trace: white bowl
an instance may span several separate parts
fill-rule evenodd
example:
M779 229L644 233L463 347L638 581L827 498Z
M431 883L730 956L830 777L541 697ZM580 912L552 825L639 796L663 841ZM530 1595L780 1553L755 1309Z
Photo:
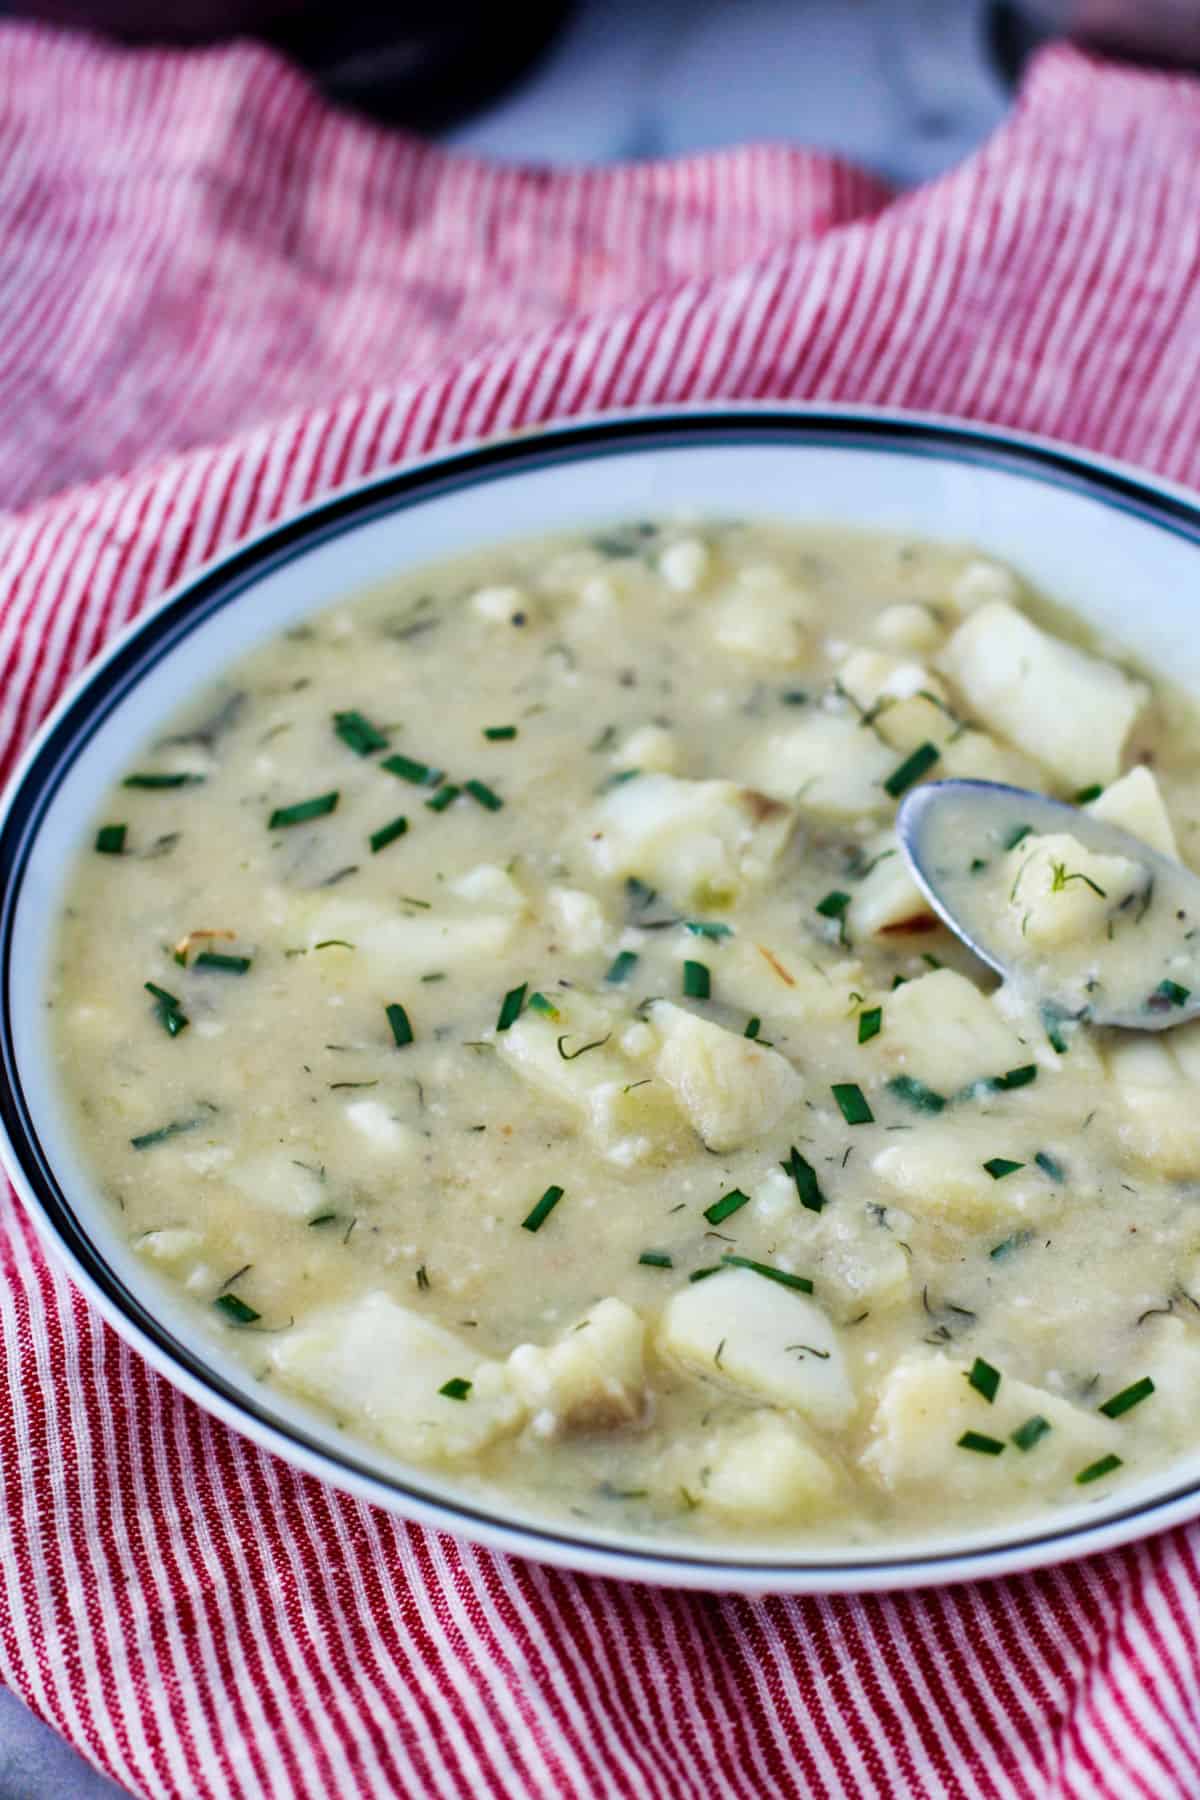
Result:
M680 1585L752 1591L861 1591L1010 1573L1109 1547L1200 1514L1200 1449L1140 1483L1018 1523L872 1547L767 1550L626 1535L499 1512L490 1498L349 1440L306 1408L265 1389L221 1350L123 1243L69 1132L54 1073L43 993L65 876L106 792L140 746L199 684L306 614L407 567L511 537L680 511L857 525L974 542L1181 683L1200 688L1200 638L1192 612L1200 581L1200 506L1187 494L1115 465L1033 440L934 419L860 411L740 407L602 418L467 450L386 475L321 503L190 578L121 636L64 699L28 751L0 808L0 1151L42 1238L105 1317L153 1366L210 1412L292 1463L401 1516L577 1570Z

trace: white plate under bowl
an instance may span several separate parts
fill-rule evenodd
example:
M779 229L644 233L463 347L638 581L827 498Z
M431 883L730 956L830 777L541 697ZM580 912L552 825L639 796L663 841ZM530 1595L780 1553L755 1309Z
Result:
M517 1514L462 1484L393 1461L257 1384L124 1245L69 1132L54 1074L44 987L65 877L107 791L140 747L193 691L257 645L315 610L412 566L514 537L682 512L884 528L970 543L1007 561L1034 584L1179 682L1200 689L1200 508L1192 496L1111 464L1032 440L929 418L858 411L733 407L596 419L467 450L386 475L321 503L190 578L122 636L67 695L30 748L0 808L0 1146L14 1183L46 1243L105 1317L159 1371L209 1411L289 1462L404 1517L569 1568L662 1583L754 1592L861 1591L999 1575L1097 1551L1200 1515L1200 1449L1142 1482L985 1532L946 1531L880 1545L777 1549L641 1536Z

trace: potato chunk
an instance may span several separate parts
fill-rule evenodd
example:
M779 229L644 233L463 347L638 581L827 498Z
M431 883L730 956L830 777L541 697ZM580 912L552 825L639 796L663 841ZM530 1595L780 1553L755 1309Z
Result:
M933 922L934 916L924 896L916 886L900 848L895 832L889 829L868 845L868 871L853 888L851 904L846 915L847 930L852 941L882 934L925 929Z
M970 980L953 970L940 969L906 983L887 996L886 1027L876 1041L881 1058L890 1072L912 1075L946 1097L980 1079L1001 1074L1030 1060L1026 1046L988 998Z
M1200 1169L1200 1108L1197 1104L1197 1026L1189 1025L1155 1039L1118 1039L1109 1052L1108 1068L1116 1091L1118 1140L1128 1157L1170 1180L1194 1178Z
M414 917L361 901L327 899L309 914L305 937L309 948L341 940L349 944L373 974L389 980L402 980L434 969L443 970L494 959L509 945L518 928L519 914L509 905L504 912L490 910L458 914L425 913Z
M745 772L751 783L780 800L794 801L804 812L837 819L890 812L894 804L882 785L899 764L898 752L885 745L851 712L829 712L813 707L795 727L771 733L750 755Z
M717 1273L676 1293L663 1310L658 1343L660 1352L689 1368L780 1406L796 1410L820 1425L835 1428L852 1417L856 1402L834 1326L817 1302L749 1270L725 1267Z
M997 1134L995 1124L969 1130L934 1120L898 1136L875 1155L870 1166L877 1181L911 1213L933 1220L976 1227L1039 1218L1054 1204L1052 1192L1040 1171L1024 1169L996 1180L984 1165L996 1154ZM1019 1150L1011 1160L1023 1161Z
M1157 781L1151 770L1139 764L1104 790L1085 810L1100 820L1128 831L1158 853L1177 860L1179 855L1174 831Z
M576 1110L592 1138L611 1160L626 1164L641 1160L681 1129L675 1100L663 1081L645 1081L645 1071L615 1047L614 1031L618 1021L584 996L573 994L554 1020L528 1010L505 1032L496 1035L497 1052L530 1084ZM586 1041L606 1039L584 1055L563 1056L562 1050L578 1050Z
M908 1352L895 1364L884 1385L872 1423L870 1440L860 1465L887 1489L927 1488L932 1496L960 1499L994 1494L997 1481L1028 1491L1072 1490L1076 1473L1118 1445L1119 1428L1098 1413L1085 1411L1048 1390L1004 1376L992 1405L967 1384L968 1366L922 1348ZM960 1448L958 1439L969 1430L996 1439L1006 1446L1000 1458ZM1025 1451L1011 1442L1011 1434L1033 1417L1044 1419L1051 1428Z
M1002 882L1007 893L1005 919L1011 942L1036 949L1054 949L1104 934L1111 916L1148 884L1148 870L1126 857L1106 855L1090 850L1069 833L1031 834L1007 854Z
M944 684L921 662L863 648L854 650L840 665L837 676L842 687L863 711L871 714L874 732L887 744L905 753L928 741L940 747L957 728L957 721L947 706Z
M743 1423L711 1437L700 1448L700 1468L687 1489L706 1507L733 1521L763 1522L817 1515L829 1508L836 1490L835 1470L792 1421L769 1411L759 1411Z
M750 1013L811 1022L846 1018L853 1004L849 997L853 990L862 991L864 978L861 964L851 958L823 968L789 948L778 951L769 945L739 937L726 941L714 970L722 1000L745 1008Z
M307 1155L303 1148L286 1148L276 1151L267 1151L232 1162L221 1171L223 1178L256 1206L262 1206L285 1216L304 1219L320 1209L323 1173L316 1155Z
M599 1429L630 1422L641 1409L645 1374L643 1368L644 1326L638 1314L623 1301L611 1297L600 1301L550 1347L525 1344L515 1347L507 1361L514 1388L534 1416L534 1429L547 1435L558 1429Z
M1147 689L1117 669L1044 632L1008 604L993 601L967 616L940 654L940 666L956 684L970 707L990 728L1016 744L1035 744L1039 758L1072 788L1116 779L1124 743L1147 698Z
M606 876L635 876L683 905L729 906L746 890L766 882L793 829L791 810L762 794L727 781L691 781L664 774L647 774L619 783L600 800L593 812L589 851L595 869Z
M807 628L817 614L813 598L773 565L755 565L739 570L731 593L715 607L712 616L712 637L718 648L746 657L785 666L801 660L806 649Z
M758 1139L802 1099L803 1085L799 1074L781 1054L667 1002L659 1002L652 1009L651 1018L662 1044L654 1067L703 1141L711 1150L728 1151Z
M330 1409L337 1418L372 1436L400 1458L422 1462L451 1462L473 1457L494 1439L517 1430L525 1417L525 1405L514 1392L503 1366L483 1359L458 1337L375 1289L359 1300L323 1308L272 1341L268 1360L282 1384ZM470 1381L467 1397L458 1400L439 1391L448 1381Z

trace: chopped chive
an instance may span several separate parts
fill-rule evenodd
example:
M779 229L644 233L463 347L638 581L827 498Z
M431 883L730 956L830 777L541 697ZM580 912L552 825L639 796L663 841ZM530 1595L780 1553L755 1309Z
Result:
M1019 1449L1024 1452L1031 1450L1052 1428L1049 1422L1040 1415L1033 1415L1019 1426L1010 1436L1010 1441Z
M865 1009L860 1013L858 1021L857 1042L861 1044L868 1042L880 1033L882 1026L882 1007L877 1006Z
M144 988L155 1000L155 1012L157 1019L169 1036L176 1037L187 1027L189 1020L182 1010L179 999L164 989L151 982L144 982Z
M815 911L823 917L840 920L851 903L851 896L842 890L831 890L815 906Z
M902 986L907 984L910 978L898 973L893 976L891 987L892 985L892 992Z
M415 1270L415 1280L419 1291L429 1291L431 1284L426 1265L422 1264Z
M1172 980L1164 979L1150 998L1149 1004L1153 1007L1157 1001L1164 1002L1167 1007L1184 1005L1190 997L1191 990Z
M1040 1010L1041 1021L1049 1042L1056 1053L1062 1055L1068 1053L1069 1043L1060 1028L1066 1016L1051 1004L1044 1004Z
M94 843L94 848L99 854L118 855L124 853L127 830L126 823L106 824L99 828Z
M443 779L443 771L396 752L381 762L380 767L393 775L417 785L433 787L437 787Z
M1031 1242L1033 1235L1031 1231L1025 1230L1020 1230L1011 1234L992 1248L989 1252L989 1257L994 1260L1000 1260Z
M900 1075L890 1079L886 1084L888 1089L893 1095L918 1111L937 1113L943 1110L946 1104L945 1098L919 1079L908 1075Z
M569 1034L560 1035L556 1040L558 1053L562 1060L570 1062L593 1050L605 1046L613 1034L609 1032L599 1039L586 1042L577 1049L569 1052L565 1050L564 1046L568 1039Z
M939 759L940 753L934 744L927 741L916 748L883 783L885 791L893 798L897 798L924 775Z
M749 1202L750 1196L741 1190L735 1188L729 1191L705 1210L703 1215L710 1224L717 1225L739 1210Z
M519 1016L524 1006L528 983L523 983L505 994L497 1020L496 1031L501 1032L508 1030Z
M1032 824L1022 823L1011 829L1002 842L1002 846L1006 851L1015 848L1031 834L1033 829Z
M397 1002L386 1005L385 1010L396 1047L404 1047L414 1042L414 1036L410 1021L404 1007Z
M529 1009L556 1021L560 1018L560 1011L542 992L535 992L529 996L528 1003Z
M695 1283L705 1279L716 1273L720 1272L720 1265L708 1265L691 1272L688 1277L689 1283Z
M1103 1477L1122 1466L1122 1460L1119 1456L1110 1453L1084 1468L1075 1476L1076 1485L1085 1485Z
M483 735L487 740L496 742L501 741L509 741L516 738L518 734L518 727L511 725L488 727L483 729Z
M937 957L926 951L921 954L921 960L933 971L939 970L945 966Z
M761 1028L761 1019L757 1016L752 1016L748 1021L744 1031L743 1036L752 1040L758 1038Z
M473 1385L471 1381L460 1377L454 1377L446 1381L438 1390L439 1395L458 1401L464 1401L468 1398Z
M336 808L340 796L337 790L292 805L275 809L269 817L269 829L274 829L294 826L332 813Z
M668 1253L652 1250L641 1252L638 1258L638 1265L643 1266L665 1269L673 1268L673 1259Z
M1002 1441L987 1435L969 1430L961 1435L957 1442L957 1447L988 1456L999 1456L1006 1447Z
M793 1178L801 1204L807 1209L819 1213L826 1203L815 1171L794 1145L790 1149L789 1159L780 1165L784 1172Z
M205 1122L203 1115L189 1118L173 1121L164 1126L130 1139L131 1146L138 1151L143 1151L167 1141L173 1137L192 1131Z
M1074 805L1081 806L1091 803L1103 793L1103 786L1097 783L1083 788L1077 791L1074 796Z
M1052 1181L1060 1183L1064 1182L1066 1178L1064 1169L1055 1159L1045 1152L1037 1152L1034 1158L1035 1163L1048 1177Z
M1099 1406L1099 1411L1106 1416L1115 1419L1131 1409L1155 1392L1155 1383L1147 1375L1112 1396Z
M684 921L685 929L693 935L713 941L717 941L733 935L733 928L726 924L696 920Z
M999 1370L982 1358L977 1356L966 1378L969 1386L981 1395L989 1404L994 1403L1002 1378Z
M724 1265L748 1270L793 1290L808 1294L813 1293L813 1283L809 1278L798 1275L728 1252L721 1257Z
M407 817L399 816L370 835L369 840L370 849L374 855L407 833L408 825Z
M486 809L493 812L500 811L504 803L501 797L483 782L476 779L469 779L463 785L465 792L469 794L481 805Z
M874 1115L860 1087L854 1083L832 1084L832 1093L846 1123L852 1126L873 1122Z
M336 734L346 746L359 755L365 757L388 747L388 738L362 714L355 710L334 712L333 717L333 727Z
M521 1223L523 1229L535 1234L539 1230L563 1196L564 1190L561 1186L553 1185L547 1189L534 1207Z
M206 968L243 976L252 967L252 958L242 955L230 954L203 949L195 958L192 966L197 969Z
M353 951L356 947L351 941L336 939L331 939L318 941L313 947L314 951L320 951L332 947L346 948Z
M426 807L436 813L440 813L446 810L461 793L462 788L454 784L448 783L443 786L430 798L425 801Z
M1011 1070L995 1078L991 1085L998 1090L1009 1091L1025 1086L1036 1080L1038 1072L1037 1065L1031 1063Z
M605 979L606 984L618 985L626 981L638 962L638 953L626 950L618 953L606 972Z
M175 773L135 772L124 778L121 784L124 788L147 790L166 790L205 783L206 778L205 774L187 772Z
M262 1315L233 1293L226 1293L218 1296L213 1303L214 1307L222 1312L230 1322L240 1325L248 1325L259 1319Z
M987 1160L982 1166L996 1182L1003 1179L1024 1167L1025 1163L1002 1157L997 1157Z
M706 965L696 961L688 960L683 963L682 992L685 997L706 1001L710 996L711 987L710 972Z
M335 1211L329 1210L317 1215L308 1221L308 1228L319 1228L337 1222L341 1216Z

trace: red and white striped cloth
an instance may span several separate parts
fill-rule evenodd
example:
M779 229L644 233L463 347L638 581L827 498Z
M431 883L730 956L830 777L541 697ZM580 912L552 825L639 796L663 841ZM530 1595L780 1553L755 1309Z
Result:
M903 199L829 158L774 146L583 174L487 167L353 122L326 109L295 74L260 49L133 55L14 25L0 30L0 505L0 769L104 638L194 564L332 485L456 439L604 406L728 396L820 397L949 411L1063 437L1200 485L1200 85L1052 51L1037 61L1010 124L953 175ZM179 1800L380 1797L749 1800L788 1795L1053 1800L1200 1794L1200 1527L1086 1563L1009 1582L886 1598L756 1601L637 1589L511 1562L402 1525L297 1474L215 1424L127 1352L47 1263L11 1198L0 1210L0 1678L134 1794Z

